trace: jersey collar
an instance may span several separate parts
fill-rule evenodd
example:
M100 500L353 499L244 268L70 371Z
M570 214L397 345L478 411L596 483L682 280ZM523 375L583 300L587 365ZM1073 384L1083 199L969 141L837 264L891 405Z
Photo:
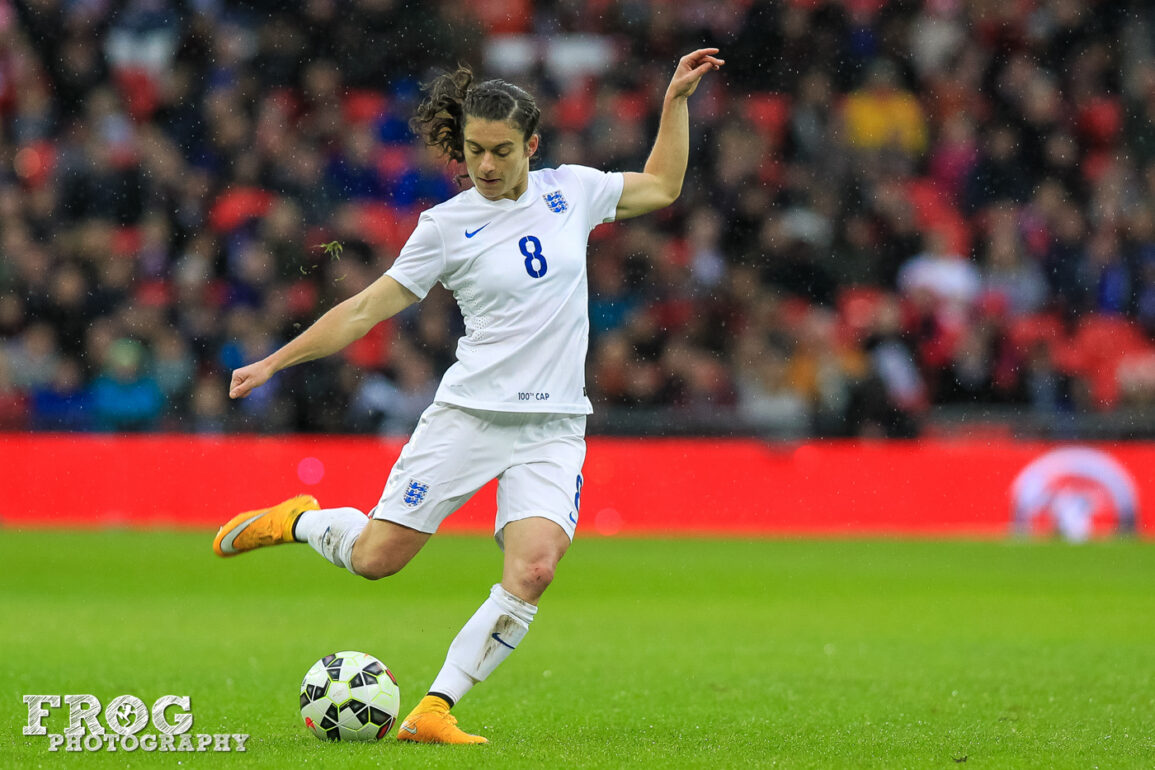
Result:
M515 200L504 198L493 200L486 198L478 192L476 187L471 189L477 201L502 209L514 209L522 207L532 201L536 188L534 171L530 171L526 188L521 195Z

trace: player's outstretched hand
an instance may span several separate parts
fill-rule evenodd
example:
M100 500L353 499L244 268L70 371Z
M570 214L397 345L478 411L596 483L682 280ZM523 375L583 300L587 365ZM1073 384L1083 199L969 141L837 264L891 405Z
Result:
M720 50L716 48L704 48L691 52L680 59L668 90L668 96L675 98L687 98L694 92L704 74L709 71L718 69L724 64L724 60L715 56Z
M229 390L229 397L233 399L243 398L256 388L268 381L273 373L263 360L235 370L232 375Z

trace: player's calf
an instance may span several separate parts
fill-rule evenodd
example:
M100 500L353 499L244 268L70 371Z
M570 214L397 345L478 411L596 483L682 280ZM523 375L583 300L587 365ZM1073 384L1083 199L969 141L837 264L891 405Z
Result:
M394 575L406 566L430 538L431 534L408 528L390 521L375 519L368 522L352 547L350 554L353 572L368 579L375 580Z

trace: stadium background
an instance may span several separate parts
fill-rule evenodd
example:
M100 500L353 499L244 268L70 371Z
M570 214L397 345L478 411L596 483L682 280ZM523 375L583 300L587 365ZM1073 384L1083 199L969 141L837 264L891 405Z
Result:
M302 547L222 562L209 553L207 535L222 516L305 490L333 503L372 506L393 456L451 357L459 320L450 297L438 292L340 357L295 368L241 404L224 398L229 369L283 341L389 265L420 208L455 192L453 173L412 143L404 124L422 79L461 59L529 86L546 107L543 161L638 169L652 139L660 97L677 56L698 44L718 45L728 62L692 98L692 160L683 199L664 213L596 230L590 253L593 417L579 537L527 645L456 710L465 725L494 739L476 767L1150 767L1155 662L1150 537L1068 545L1008 539L1008 485L1025 463L1059 442L1105 447L1135 475L1142 501L1154 500L1151 335L1155 310L1155 30L1149 1L999 0L733 2L305 0L299 3L139 0L0 0L0 617L0 679L0 766L55 765L43 738L21 736L23 693L191 694L199 729L252 733L248 759L221 754L216 766L461 766L461 754L319 743L300 726L294 685L320 654L350 647L380 654L401 679L406 707L438 670L447 643L500 566L488 537L444 535L387 585L352 580ZM487 493L448 524L459 531L488 529L493 499ZM79 762L124 767L126 755L92 753ZM346 246L338 261L319 247L336 239ZM46 720L54 733L68 725L63 708ZM142 767L174 762L138 754Z
M593 447L606 434L770 439L781 450L812 439L906 438L949 459L955 439L984 441L1013 459L983 481L1001 492L1021 462L1014 440L1141 440L1155 429L1155 59L1155 34L1144 2L738 2L641 3L610 0L415 4L387 0L311 1L289 10L277 2L37 2L0 2L0 420L8 468L55 451L60 432L107 447L107 436L141 432L172 434L407 434L452 358L461 318L444 290L380 327L340 356L287 371L251 398L231 404L223 387L231 369L270 351L389 266L421 209L455 193L455 172L416 143L405 125L424 79L459 60L518 81L540 96L545 115L541 164L580 162L607 169L640 169L648 151L672 61L691 46L718 45L729 64L693 98L691 167L681 201L654 216L597 229L590 250L592 336L589 360ZM27 507L9 520L55 520L69 507L43 489L91 488L101 469L43 463ZM664 465L635 454L635 476L661 477ZM117 520L125 505L108 499L89 521ZM338 259L320 246L333 240L345 246ZM293 481L293 464L269 470ZM374 459L387 468L389 441ZM799 505L801 518L827 504Z

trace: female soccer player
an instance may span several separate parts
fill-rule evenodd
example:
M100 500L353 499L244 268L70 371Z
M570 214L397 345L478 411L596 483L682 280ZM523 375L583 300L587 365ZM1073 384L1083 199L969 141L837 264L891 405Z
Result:
M485 743L487 739L461 731L449 710L473 686L486 678L523 638L575 530L582 483L585 417L592 410L583 384L588 335L586 252L589 232L601 223L638 216L671 204L680 194L689 152L687 100L705 73L724 64L713 47L682 56L667 90L655 143L642 173L606 173L578 165L529 171L530 160L538 148L539 109L528 92L501 80L477 82L465 67L432 81L412 123L426 141L453 160L464 161L473 187L425 212L392 267L366 289L337 305L274 354L233 372L229 395L240 399L284 368L337 352L422 297L439 281L454 293L467 327L456 358L388 477L381 499L369 516L353 508L321 509L314 497L301 495L268 509L240 513L221 528L212 545L220 557L282 542L307 542L329 561L367 579L377 579L397 573L414 557L445 519L491 479L498 478L495 538L505 554L501 581L451 643L446 660L427 694L399 727L398 739L434 743Z

